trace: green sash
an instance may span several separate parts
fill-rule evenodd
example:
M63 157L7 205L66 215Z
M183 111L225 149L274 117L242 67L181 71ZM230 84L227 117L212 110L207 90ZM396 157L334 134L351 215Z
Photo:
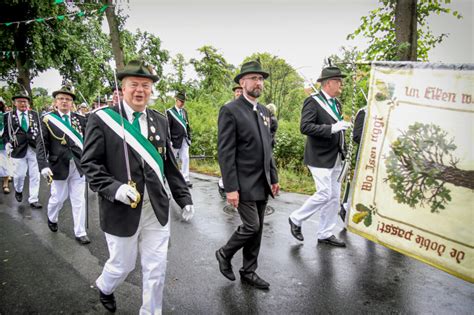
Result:
M336 116L340 122L340 120L343 120L343 118L339 113L337 110L337 106L334 104L330 104L322 95L318 93L316 96L325 104L329 106L329 107Z
M60 116L55 113L51 112L52 113L47 114L43 117L43 121L46 123L50 122L66 134L82 151L83 148L83 138L81 134L76 130L68 123L63 120Z
M187 133L186 121L177 111L175 107L168 109L168 111L172 116L175 120L177 120L180 124L185 130Z
M103 120L107 126L113 130L117 135L126 141L128 145L134 149L153 170L154 170L164 187L163 177L164 175L164 163L161 156L151 142L140 133L127 119L123 118L117 112L110 108L105 108L95 112L99 118ZM124 133L122 130L122 120L124 127Z

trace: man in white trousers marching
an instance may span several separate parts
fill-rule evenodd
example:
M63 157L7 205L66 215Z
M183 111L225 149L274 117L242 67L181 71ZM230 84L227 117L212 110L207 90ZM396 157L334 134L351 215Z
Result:
M82 166L92 190L98 192L101 229L104 231L110 256L96 282L100 301L107 310L115 312L117 308L114 292L124 281L134 267L139 253L143 280L142 303L139 314L161 314L167 261L168 244L170 235L169 210L169 197L164 185L167 183L175 201L182 209L183 220L190 220L194 213L191 196L183 177L177 167L171 148L167 119L160 113L147 107L153 85L159 78L143 61L131 60L117 76L122 81L123 99L119 104L113 107L103 107L93 112L89 117L87 124L82 162Z
M190 129L188 114L185 108L186 96L186 92L180 91L182 92L177 92L175 96L176 102L175 106L167 110L167 114L170 131L173 150L175 157L180 159L182 163L181 168L181 172L185 180L188 187L192 187L189 176L189 148L191 144L191 127Z
M83 146L83 138L86 122L84 117L72 111L75 95L69 87L64 87L57 91L53 92L54 104L57 111L47 113L41 119L41 135L38 139L37 144L38 153L37 157L42 176L51 182L51 193L48 203L48 226L52 232L58 232L58 217L66 199L70 197L73 216L75 237L78 242L83 245L90 243L86 230L86 221L85 178L82 171L80 162Z
M40 178L36 156L36 141L39 136L39 117L37 112L29 109L31 100L29 96L23 92L12 97L15 109L5 115L4 120L5 129L4 136L4 142L8 148L7 151L11 151L11 157L13 161L14 168L13 173L13 180L15 192L15 197L18 202L21 202L23 198L23 191L25 178L28 172L29 182L29 196L28 201L31 207L38 209L43 207L39 202L39 196Z
M298 209L292 212L289 217L290 232L298 241L303 241L302 223L318 211L320 214L319 230L317 234L318 242L340 247L345 247L345 243L334 236L333 231L337 221L339 207L341 183L337 179L342 169L341 161L345 158L344 131L349 127L349 123L343 120L341 105L336 98L342 91L342 80L345 76L339 68L331 66L323 69L317 82L321 82L321 91L310 96L304 102L301 117L300 127L301 133L307 136L304 157L304 162L308 167L313 177L317 191Z

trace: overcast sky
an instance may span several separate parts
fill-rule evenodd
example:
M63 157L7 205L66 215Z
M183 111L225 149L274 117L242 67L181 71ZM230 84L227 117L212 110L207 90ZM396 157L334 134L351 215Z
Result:
M130 0L129 3L119 0L117 5L129 15L126 26L130 30L134 31L138 28L148 31L160 37L162 41L162 48L167 49L173 57L176 53L182 53L186 59L200 58L197 48L207 45L213 45L229 63L239 66L244 58L256 52L268 52L284 59L310 79L316 79L319 75L325 57L340 52L341 47L365 47L366 43L364 39L356 41L346 40L347 35L355 30L360 24L360 18L379 5L376 0L341 0L337 1L307 0L202 0L198 1L182 0ZM453 0L449 7L461 12L464 18L459 20L447 15L430 17L429 26L436 34L449 32L449 37L430 53L430 61L462 63L474 63L473 24L474 5L472 0ZM50 92L59 87L61 80L56 71L49 71L34 80L33 87L46 87Z

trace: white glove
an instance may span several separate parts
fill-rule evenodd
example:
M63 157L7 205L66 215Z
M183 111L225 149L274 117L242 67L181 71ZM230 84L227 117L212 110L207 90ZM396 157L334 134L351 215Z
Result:
M8 157L9 156L10 156L13 150L12 144L7 142L5 145L5 149Z
M48 177L53 176L53 173L49 167L48 167L41 169L41 175L46 179L48 179Z
M138 197L136 189L135 189L129 185L126 184L122 184L117 191L115 195L115 199L127 205L130 205L132 201L136 201Z
M194 215L194 209L193 205L186 205L182 210L182 219L183 217L184 221L187 221L191 220Z
M350 123L343 120L341 120L331 126L331 133L333 134L338 132L341 131L348 129L350 127Z

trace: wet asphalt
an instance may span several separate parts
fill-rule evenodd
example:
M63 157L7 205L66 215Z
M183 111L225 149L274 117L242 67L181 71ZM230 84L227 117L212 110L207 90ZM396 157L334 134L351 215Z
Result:
M284 192L268 203L277 211L265 217L264 232L257 273L271 284L270 291L259 291L238 281L231 282L220 274L214 254L215 250L224 244L240 222L238 214L232 211L224 211L225 203L217 193L217 178L192 173L192 192L196 214L191 222L181 222L175 203L171 210L171 236L163 310L164 314L378 314L394 313L413 314L474 314L474 285L344 230L341 221L335 234L346 241L347 248L337 248L317 243L316 232L318 217L314 216L303 225L304 243L297 241L289 233L288 214L303 203L308 196ZM4 196L0 191L0 314L108 314L98 300L98 294L94 283L108 257L104 234L100 231L96 195L89 190L89 234L92 244L80 246L74 239L70 203L66 203L60 215L58 233L51 233L47 226L46 207L49 194L47 185L42 180L39 200L45 205L41 210L31 209L26 200L18 204L13 193ZM116 292L118 314L137 314L141 304L141 269L137 260L137 268ZM241 267L241 253L233 258L234 271Z

